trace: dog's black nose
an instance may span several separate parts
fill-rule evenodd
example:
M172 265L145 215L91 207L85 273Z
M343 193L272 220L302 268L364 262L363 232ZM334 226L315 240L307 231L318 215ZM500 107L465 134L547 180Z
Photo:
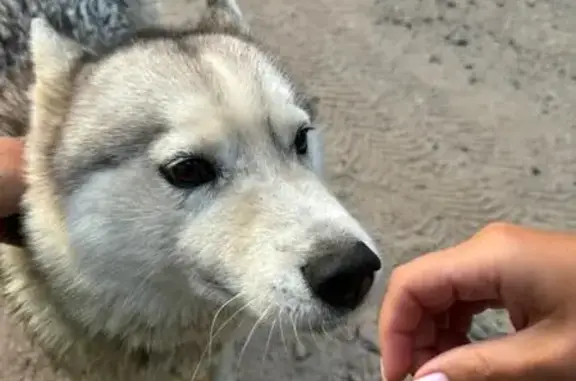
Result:
M375 272L381 268L381 262L374 252L363 242L356 242L343 247L330 245L331 249L324 254L313 259L307 264L301 268L304 278L310 287L314 295L327 304L335 308L351 310L357 307L361 303L373 284Z

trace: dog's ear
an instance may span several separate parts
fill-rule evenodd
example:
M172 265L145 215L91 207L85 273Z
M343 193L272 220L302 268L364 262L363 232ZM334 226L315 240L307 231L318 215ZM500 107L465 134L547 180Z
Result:
M54 236L36 241L34 245L49 253L65 253L68 246L64 218L59 208L58 194L52 176L52 159L55 149L58 145L61 130L68 112L72 96L76 71L80 66L84 51L79 44L57 32L47 20L42 17L31 19L29 46L34 76L34 82L30 90L30 121L29 130L26 136L26 174L28 188L23 200L24 209L26 209L26 221L37 226L56 226ZM30 200L34 201L34 212L28 208Z
M31 20L30 39L30 49L34 73L35 82L32 91L32 104L35 111L59 116L67 108L73 80L74 72L80 59L84 53L84 49L76 42L57 32L48 21L41 17Z
M207 32L242 33L247 35L248 29L236 0L206 0L204 9L199 8L203 5L195 0L125 0L128 18L136 30L140 30L152 28L164 28L181 30L190 29L194 27Z
M201 8L197 1L193 0L124 0L125 8L123 9L132 29L131 32L136 32L140 30L153 29L159 28L162 29L184 29L191 28L197 21Z
M237 0L207 0L207 7L202 16L198 25L199 29L206 31L219 33L248 34L249 30L248 26L236 1Z

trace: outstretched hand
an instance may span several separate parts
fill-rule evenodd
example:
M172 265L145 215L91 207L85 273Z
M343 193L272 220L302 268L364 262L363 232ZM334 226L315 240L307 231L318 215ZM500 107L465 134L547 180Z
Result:
M576 235L542 231L504 224L494 224L484 229L470 239L452 248L422 256L400 267L392 275L380 314L380 335L383 365L383 375L387 381L402 381L407 374L414 374L417 381L573 381L576 369ZM506 337L471 344L466 337L473 315L489 307L503 307L507 309L517 332Z

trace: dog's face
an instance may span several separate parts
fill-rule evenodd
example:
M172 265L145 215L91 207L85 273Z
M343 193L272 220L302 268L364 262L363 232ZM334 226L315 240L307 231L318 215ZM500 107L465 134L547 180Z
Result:
M138 40L88 64L76 59L70 95L51 157L51 171L66 232L66 244L73 256L66 259L67 269L81 284L94 290L93 308L106 309L110 315L142 316L149 321L186 318L199 297L222 304L232 298L253 315L273 318L289 312L305 329L339 321L362 304L381 265L370 237L320 181L322 155L318 132L306 101L268 55L244 40L227 34L181 34L177 36L161 33ZM34 22L38 42L56 38L43 22ZM41 91L43 76L40 66L36 93ZM36 94L36 107L40 109L41 98ZM42 65L40 54L35 63ZM35 122L41 128L41 116Z

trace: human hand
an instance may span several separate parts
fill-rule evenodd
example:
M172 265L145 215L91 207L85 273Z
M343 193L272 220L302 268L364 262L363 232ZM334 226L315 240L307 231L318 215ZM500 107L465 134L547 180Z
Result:
M8 239L7 229L9 220L5 219L15 214L18 212L20 199L24 190L24 183L22 174L23 158L23 140L16 138L0 137L0 243Z
M388 381L400 381L408 374L414 374L416 380L437 381L572 381L576 373L576 235L542 231L500 223L490 225L468 240L454 247L420 257L396 269L392 274L380 313L379 332L382 350L383 376ZM509 311L516 333L500 338L470 344L466 337L473 315L489 307L504 307Z

